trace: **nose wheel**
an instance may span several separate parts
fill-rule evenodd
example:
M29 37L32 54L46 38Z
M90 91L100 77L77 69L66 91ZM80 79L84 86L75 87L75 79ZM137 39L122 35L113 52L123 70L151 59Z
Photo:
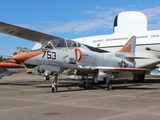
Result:
M50 90L54 93L58 91L57 86L57 80L58 74L56 72L54 75L54 80L52 84L52 89Z
M57 86L58 85L52 84L52 89L50 90L54 93L56 93L58 91Z

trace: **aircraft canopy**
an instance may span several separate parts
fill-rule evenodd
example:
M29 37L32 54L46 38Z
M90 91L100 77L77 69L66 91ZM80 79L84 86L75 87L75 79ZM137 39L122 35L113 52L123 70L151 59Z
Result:
M79 47L82 45L79 43L71 40L65 39L54 39L52 40L51 40L45 44L44 44L42 48L45 49L51 49L59 47Z

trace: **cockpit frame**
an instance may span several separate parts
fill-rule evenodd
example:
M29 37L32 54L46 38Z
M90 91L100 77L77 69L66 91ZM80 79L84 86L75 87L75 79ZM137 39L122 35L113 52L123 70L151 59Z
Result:
M75 41L70 40L66 39L55 39L51 40L42 46L42 49L52 49L56 48L69 47L81 47L81 44Z

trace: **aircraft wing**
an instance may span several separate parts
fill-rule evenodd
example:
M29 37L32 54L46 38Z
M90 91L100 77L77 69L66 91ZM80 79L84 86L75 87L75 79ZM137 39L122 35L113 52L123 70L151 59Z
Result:
M115 68L115 70L121 71L125 71L138 72L149 72L149 70L144 68Z
M99 67L85 66L85 70L86 69L94 70L99 69L106 73L111 74L115 77L113 78L123 78L124 76L124 78L133 76L133 74L143 74L148 73L151 71L149 69L141 68L128 68L114 67Z
M111 51L108 51L101 49L90 46L83 44L84 45L92 51L99 52L100 53L109 52Z
M35 42L37 42L43 44L53 39L63 39L63 38L55 36L54 36L40 32L29 29L14 25L2 22L0 22L0 32L14 36L28 40ZM87 47L91 50L94 51L103 53L101 52L109 52L98 48L90 47L92 46L84 45Z
M144 57L142 56L143 57L137 56L139 57L134 56L136 57L132 56L125 56L126 59L151 59L148 57Z
M0 32L14 36L25 39L30 40L34 42L42 43L43 44L53 39L60 39L60 37L53 36L51 35L36 31L21 27L15 25L7 24L9 23L0 22Z
M92 69L93 70L100 69L106 72L113 72L124 71L128 72L126 71L137 72L149 72L149 70L144 68L129 68L115 67L95 67L89 66L85 66L86 69Z

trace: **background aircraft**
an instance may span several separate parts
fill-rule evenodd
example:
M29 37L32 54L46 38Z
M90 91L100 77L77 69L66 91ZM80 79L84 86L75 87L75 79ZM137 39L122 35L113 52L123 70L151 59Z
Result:
M0 79L4 76L5 76L17 73L21 72L23 70L24 66L12 59L10 59L0 62Z
M0 61L0 79L5 76L11 75L14 74L21 72L23 72L21 71L25 68L27 74L36 74L43 75L43 79L45 80L49 80L50 79L50 75L52 75L52 72L47 70L40 70L38 65L25 64L23 65L19 62L16 61L11 58L13 56L9 55L0 55L1 56L6 56L7 58L0 57L1 58ZM16 51L13 55L17 54Z
M117 78L125 78L134 77L134 75L139 76L143 79L147 71L147 69L139 68L135 68L136 63L134 59L136 59L135 54L136 37L134 36L133 35L119 51L115 52L107 52L103 53L92 51L87 47L84 45L74 41L63 39L55 39L48 42L42 47L42 49L30 51L28 52L20 52L12 57L15 60L22 63L33 64L39 65L40 69L49 70L59 73L61 70L66 69L70 69L77 70L76 75L86 76L86 80L88 80L88 76L93 76L93 80L94 79L98 81L102 81L106 78L107 89L112 89L112 86L110 82L110 77ZM55 92L57 91L57 84L55 80L52 86L52 91ZM86 82L86 87L88 83L89 82Z
M143 59L136 59L136 67L141 67L145 68L154 69L156 65L156 64L160 62L160 53L148 52L146 52L145 48L148 47L155 49L159 49L160 47L160 30L147 30L147 20L146 16L142 13L137 11L125 11L127 12L122 12L117 15L114 20L113 25L113 34L100 35L96 36L91 36L74 39L74 40L79 42L85 44L98 48L105 50L114 51L118 50L121 46L123 46L125 42L129 39L130 36L135 35L137 38L136 48L136 52L135 55L140 57L144 57L149 58L144 61Z
M157 64L156 66L157 68L151 71L149 74L155 77L160 77L160 64Z
M150 70L150 75L157 77L160 77L160 64L157 64L156 67L156 69L155 69L151 71ZM152 52L160 53L160 51L158 50L147 47L146 48L147 51Z

